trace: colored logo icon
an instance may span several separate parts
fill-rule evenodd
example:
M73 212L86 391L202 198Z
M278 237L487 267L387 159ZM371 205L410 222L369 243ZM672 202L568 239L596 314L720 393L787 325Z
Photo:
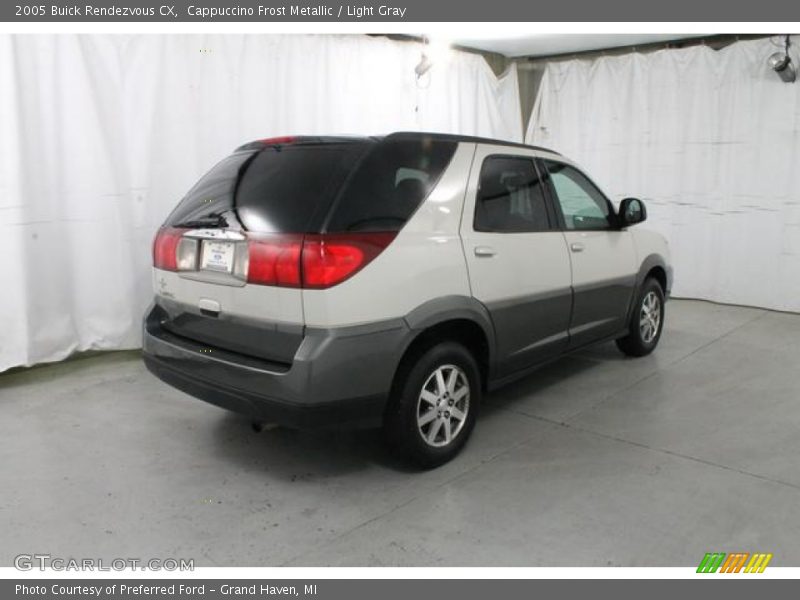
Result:
M763 573L774 555L770 553L732 553L728 554L724 553L706 553L699 565L696 572L699 573Z

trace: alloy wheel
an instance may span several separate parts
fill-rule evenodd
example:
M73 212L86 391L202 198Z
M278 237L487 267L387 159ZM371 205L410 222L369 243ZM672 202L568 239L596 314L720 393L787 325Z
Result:
M661 302L655 291L650 291L643 299L641 307L639 324L642 341L647 344L651 344L658 334L661 323Z
M417 428L423 440L430 446L441 447L449 445L461 432L466 422L469 409L470 397L469 381L464 371L455 365L449 364L438 367L427 379L421 390L417 404Z

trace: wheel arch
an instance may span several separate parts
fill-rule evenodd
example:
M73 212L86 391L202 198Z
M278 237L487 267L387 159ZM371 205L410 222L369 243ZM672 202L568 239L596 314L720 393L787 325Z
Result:
M642 281L644 281L647 279L652 278L656 279L659 283L665 295L668 289L667 276L666 270L663 266L659 265L655 265L646 273Z
M665 298L669 295L671 284L671 270L663 256L654 253L647 256L642 262L636 276L634 291L631 297L626 322L629 322L636 308L636 302L643 284L650 277L654 277L660 284L664 292Z
M659 254L649 254L642 262L638 271L636 281L637 291L647 278L652 276L658 280L666 296L669 292L671 287L671 271L668 266L665 259Z
M483 389L492 375L494 357L495 339L494 328L488 310L474 298L461 296L454 296L436 299L421 306L410 313L405 319L411 334L401 354L395 374L395 381L405 364L417 353L440 341L449 340L461 343L472 353L480 369Z

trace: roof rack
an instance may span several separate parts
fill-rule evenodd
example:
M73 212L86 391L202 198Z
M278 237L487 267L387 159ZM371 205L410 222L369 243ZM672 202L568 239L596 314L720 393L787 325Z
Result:
M443 133L408 131L401 131L387 134L383 136L284 136L253 141L237 147L235 151L250 151L272 146L278 146L294 144L352 142L362 140L376 140L393 138L428 139L457 142L481 143L543 151L558 155L559 153L549 148L496 139L482 137Z
M543 151L558 155L562 154L549 148L508 141L482 137L443 133L408 131L390 133L386 137L424 137L447 141L467 142L476 143L483 143Z

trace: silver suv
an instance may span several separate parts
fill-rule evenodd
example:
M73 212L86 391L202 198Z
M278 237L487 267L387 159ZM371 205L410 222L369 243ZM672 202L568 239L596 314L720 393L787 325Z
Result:
M382 137L290 137L266 139L244 145L211 169L185 196L155 236L153 277L155 300L144 321L144 359L148 368L165 382L196 397L255 419L297 427L383 426L388 439L407 456L424 467L442 464L459 452L473 429L483 393L529 373L548 360L594 343L615 340L624 353L638 357L652 352L660 338L672 276L667 245L662 236L632 226L647 218L641 200L623 199L619 211L577 166L552 150L491 140L439 134L397 133Z

